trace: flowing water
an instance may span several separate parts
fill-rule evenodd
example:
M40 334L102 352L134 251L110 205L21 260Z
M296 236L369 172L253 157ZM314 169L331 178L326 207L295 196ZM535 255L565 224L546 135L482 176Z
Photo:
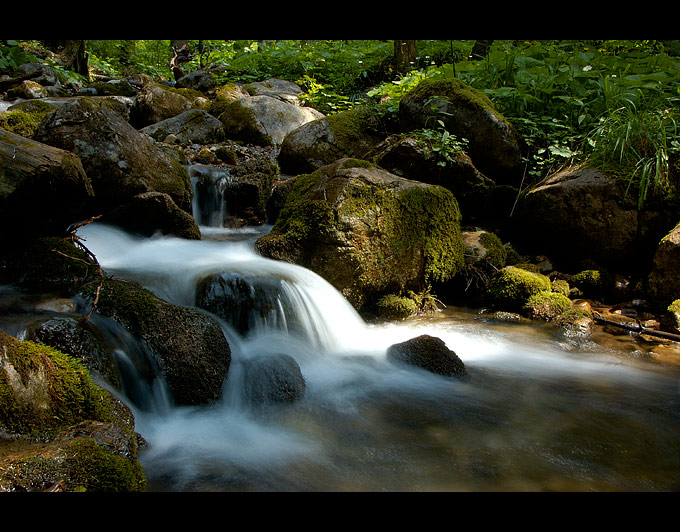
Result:
M196 241L160 236L144 238L96 222L80 228L79 235L109 275L138 281L165 300L194 307L201 278L217 275L242 287L251 312L237 318L246 328L218 318L232 349L232 361L219 404L201 407L176 406L146 352L118 325L95 314L91 321L110 340L119 368L123 369L123 394L135 414L136 428L149 444L140 455L150 491L674 491L680 488L680 372L676 366L660 365L642 354L634 340L609 345L599 341L571 339L540 323L499 324L470 309L448 308L436 315L382 324L366 324L334 288L306 268L262 258L254 252L254 241L270 227L227 229L221 226L225 215L220 194L227 175L194 167L191 178L200 198L194 205L204 238ZM304 397L292 403L255 405L243 399L243 368L250 358L283 354L295 359L307 384ZM465 379L438 376L416 368L394 365L385 358L388 346L422 334L438 336L462 359L469 374ZM21 326L5 315L0 326L20 338ZM12 308L17 295L3 287L3 308ZM208 197L200 194L199 179L214 185Z
M204 241L190 241L167 237L142 238L94 222L78 232L109 274L141 282L161 297L181 305L194 305L198 279L207 274L227 273L249 279L253 291L258 289L257 279L276 279L280 290L274 315L253 321L246 335L223 323L232 351L232 362L221 403L207 407L134 407L137 429L149 444L141 457L151 490L220 491L667 491L680 489L680 404L678 371L619 349L607 348L592 342L571 340L544 326L494 323L467 309L449 308L437 315L383 324L366 324L334 288L305 268L261 258L253 250L254 239L269 228L237 230L204 227ZM249 405L241 398L240 363L251 356L285 353L297 360L307 385L304 398L292 404ZM465 379L447 378L390 363L384 356L389 345L422 334L438 336L462 359L470 375Z

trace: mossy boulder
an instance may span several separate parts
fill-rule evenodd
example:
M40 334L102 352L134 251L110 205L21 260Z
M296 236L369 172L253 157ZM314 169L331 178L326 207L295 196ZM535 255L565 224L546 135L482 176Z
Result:
M592 312L581 308L572 308L557 316L554 323L561 328L565 336L573 338L584 338L590 336L593 330L594 322Z
M11 445L11 450L5 452L0 460L0 491L9 492L143 492L147 482L137 455L142 442L138 435L116 423L92 421L85 421L64 430L48 442L35 443L26 439L15 439Z
M200 92L189 89L173 88L159 83L147 83L137 95L130 111L130 122L135 128L140 129L163 120L171 118L191 109L209 107L209 103Z
M551 291L551 283L548 277L539 273L533 272L514 266L506 266L497 272L490 280L486 293L486 298L489 304L502 310L513 311L521 311L530 297L543 291Z
M161 299L137 283L106 278L100 290L96 308L98 313L114 319L143 344L154 357L161 373L167 383L176 404L185 405L213 404L221 396L223 383L226 378L231 361L231 349L218 322L207 314L195 309L175 305ZM86 295L93 297L91 289Z
M445 187L453 193L459 204L463 218L469 221L486 218L495 213L490 207L495 183L476 169L470 158L464 150L451 148L445 145L434 135L430 136L411 134L397 134L390 136L373 149L365 158L374 162L383 168L399 176Z
M139 130L159 142L163 141L171 134L177 143L181 145L196 144L215 144L223 141L225 136L223 125L216 117L201 109L192 109L183 112L176 116L154 123Z
M462 377L468 374L464 364L454 351L450 350L442 339L426 335L422 335L400 343L391 345L386 352L387 359L393 362L419 367L437 375Z
M469 141L468 154L477 169L496 183L514 183L521 177L522 167L522 142L513 125L496 110L488 97L479 91L454 78L442 80L424 80L417 87L402 98L399 104L399 121L401 130L405 132L423 128L433 128L440 119L449 133Z
M661 325L663 330L677 334L680 334L680 299L676 299L667 307L662 318Z
M611 293L614 286L614 278L607 270L600 268L593 268L580 271L570 277L568 282L577 295L588 298L599 299L606 299Z
M523 311L532 319L538 319L546 321L554 321L561 315L571 309L573 305L570 299L562 293L551 292L546 290L537 293L530 296L523 307Z
M376 304L376 309L379 317L386 319L404 319L417 313L418 309L417 303L413 298L396 294L387 294L379 299Z
M82 97L73 99L48 116L41 124L35 135L35 140L72 152L78 156L92 183L98 214L106 212L139 194L153 191L167 193L179 207L189 212L191 208L192 190L187 171L178 161L156 146L152 140L132 127L111 104L108 99Z
M57 107L40 100L28 100L23 103L31 102L35 105L30 106L26 105L22 106L14 105L5 112L0 114L0 129L14 133L30 139L46 115L53 111Z
M368 153L387 137L386 126L380 114L372 106L357 106L348 110L309 122L288 133L282 143L278 157L279 165L283 173L294 175L312 172L321 167L333 163L340 158L355 158L364 159Z
M262 255L302 265L319 274L334 286L358 309L388 293L399 293L410 290L419 294L433 282L443 282L456 274L463 265L463 246L460 233L460 215L455 197L446 189L400 178L364 161L349 159L342 159L315 172L297 177L278 218L270 233L256 241L256 248Z
M44 437L86 420L115 421L115 410L112 396L94 383L85 367L75 359L51 347L29 341L21 341L0 330L0 428L9 433Z

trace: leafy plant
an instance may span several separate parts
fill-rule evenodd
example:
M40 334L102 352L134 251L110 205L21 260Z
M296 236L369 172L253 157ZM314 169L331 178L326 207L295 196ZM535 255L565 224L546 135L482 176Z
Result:
M641 208L651 192L664 196L673 195L671 179L671 160L680 155L680 135L677 122L677 100L668 100L666 106L641 109L631 101L600 119L598 123L587 136L584 152L589 153L591 162L626 177L628 181L627 195L631 188L637 189L637 207Z
M438 120L438 129L420 129L412 132L418 143L430 152L438 159L437 165L444 167L451 163L455 163L455 156L467 149L468 143L467 139L460 139L446 130L443 122Z

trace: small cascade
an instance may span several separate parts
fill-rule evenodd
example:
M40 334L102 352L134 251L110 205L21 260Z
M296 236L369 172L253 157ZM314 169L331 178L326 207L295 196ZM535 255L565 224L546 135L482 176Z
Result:
M213 166L198 164L194 164L187 167L194 195L192 207L194 218L199 226L214 227L224 227L226 214L225 189L231 182L231 176L228 169Z
M128 398L133 405L142 411L157 414L164 414L169 411L173 403L170 392L156 365L153 358L139 341L133 338L127 330L112 319L95 314L91 316L92 324L102 336L107 346L107 351L112 354L117 368L120 381L120 387L118 391Z

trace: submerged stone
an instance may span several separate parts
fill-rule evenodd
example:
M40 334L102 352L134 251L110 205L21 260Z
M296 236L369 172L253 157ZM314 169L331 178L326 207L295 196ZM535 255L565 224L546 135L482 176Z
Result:
M422 335L415 338L390 346L387 351L387 358L391 361L416 366L436 374L447 376L462 376L467 374L464 364L456 354L446 346L443 340L427 335Z

